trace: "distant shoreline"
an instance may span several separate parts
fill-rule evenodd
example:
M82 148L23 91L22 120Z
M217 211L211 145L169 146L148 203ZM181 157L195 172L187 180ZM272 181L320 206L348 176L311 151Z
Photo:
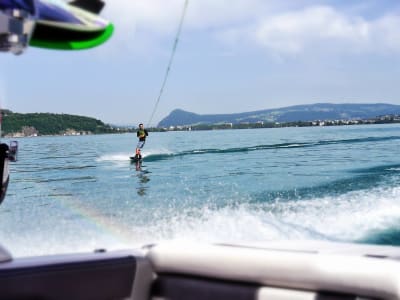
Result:
M400 115L385 115L373 118L352 120L325 120L307 121L285 122L260 122L252 123L248 122L238 123L198 124L196 125L184 125L164 127L154 127L146 128L151 132L185 131L219 130L234 129L248 129L271 128L300 127L312 127L335 126L371 125L378 124L393 124L400 123ZM99 132L93 132L89 130L77 130L69 128L59 133L51 134L40 134L40 132L33 127L23 126L21 131L15 132L5 132L2 137L7 138L33 137L54 136L80 136L106 134L112 134L135 133L137 129L130 127L112 127L103 123L101 124L107 129Z
M158 128L152 131L188 131L211 130L238 129L247 129L270 128L300 127L313 127L336 126L370 125L383 124L395 124L400 123L400 115L384 115L386 116L381 116L371 119L349 120L328 120L308 121L286 122L271 122L243 123L235 124L231 123L217 124L207 124L191 125L175 126L171 126L167 128Z

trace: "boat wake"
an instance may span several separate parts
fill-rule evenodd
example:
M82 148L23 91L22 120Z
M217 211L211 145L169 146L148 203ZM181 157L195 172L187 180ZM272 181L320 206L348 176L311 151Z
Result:
M195 149L186 151L176 152L175 153L171 152L163 153L165 152L157 153L148 153L147 157L147 161L157 161L171 159L179 157L190 156L194 155L215 154L222 154L243 153L255 151L270 150L288 149L301 148L312 148L329 145L341 145L352 144L369 143L378 142L393 141L400 140L400 136L391 136L387 137L371 137L350 139L328 140L323 140L311 142L299 142L285 143L269 144L257 145L246 147L240 147L221 149L215 148Z

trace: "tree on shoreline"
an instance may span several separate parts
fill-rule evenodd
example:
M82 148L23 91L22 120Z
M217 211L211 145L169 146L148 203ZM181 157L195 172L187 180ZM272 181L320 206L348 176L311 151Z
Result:
M132 129L124 128L116 128L102 122L102 121L89 117L65 114L41 113L30 113L24 114L18 113L14 113L8 110L1 111L3 115L2 130L3 130L2 135L8 135L19 134L23 136L42 135L63 135L68 132L83 132L89 134L118 133L133 131ZM27 128L35 129L27 131Z

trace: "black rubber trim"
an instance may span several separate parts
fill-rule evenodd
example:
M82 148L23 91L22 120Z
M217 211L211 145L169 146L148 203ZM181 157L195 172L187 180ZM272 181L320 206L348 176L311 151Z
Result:
M16 261L8 263L0 264L0 299L17 300L23 299L60 300L93 300L120 299L129 297L131 293L136 269L136 258L133 256L115 257L105 258L95 252L88 260L87 256L81 259L74 257L63 257L64 262L47 263L45 258L36 259L29 260L26 264Z
M208 279L174 275L162 275L156 279L152 287L152 295L158 297L165 298L169 300L248 300L255 300L259 286L250 284L229 282L227 281L212 280Z

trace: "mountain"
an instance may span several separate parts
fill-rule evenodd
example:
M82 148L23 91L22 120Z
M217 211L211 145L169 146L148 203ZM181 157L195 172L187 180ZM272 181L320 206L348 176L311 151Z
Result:
M169 115L159 122L158 127L180 126L187 125L210 124L232 123L235 124L249 122L247 123L268 122L289 122L304 121L327 120L367 119L382 115L396 114L400 115L400 105L396 105L380 103L374 104L341 104L320 103L316 104L291 106L287 107L249 112L230 114L212 114L202 115L178 109L172 111Z

